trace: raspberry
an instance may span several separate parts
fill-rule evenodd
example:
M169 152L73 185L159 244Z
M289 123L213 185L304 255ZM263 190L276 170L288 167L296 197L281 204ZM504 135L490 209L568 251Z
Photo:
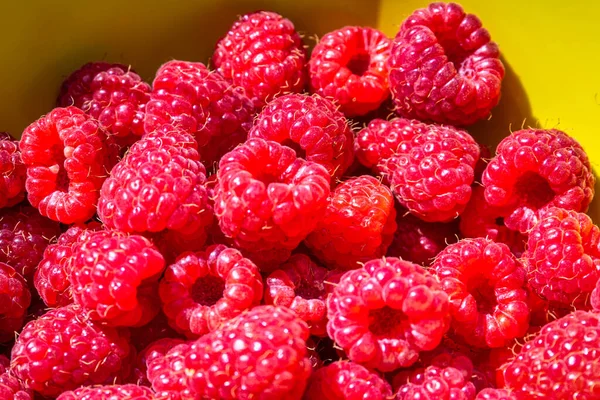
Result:
M483 348L490 347L503 347L510 339L522 337L527 331L529 324L529 308L527 302L526 279L524 267L512 254L506 245L481 238L465 239L450 245L439 254L431 266L439 278L444 291L448 294L453 321L454 333L469 345Z
M303 320L308 324L312 336L326 336L326 325L327 319L326 298L332 286L328 286L328 279L329 271L315 263L307 256L303 254L295 254L285 263L267 277L264 299L264 303L290 308Z
M13 139L9 134L0 132L0 208L10 207L19 203L25 198L25 192L26 170L22 160L18 141Z
M35 272L34 279L34 283L35 287L46 306L52 308L65 306L72 303L71 286L69 279L69 272L67 268L69 260L72 255L72 247L79 241L86 241L92 231L98 230L99 224L93 222L87 225L75 225L71 227L64 233L60 235L56 243L50 244L45 250L42 258Z
M31 295L26 282L21 275L10 266L0 261L0 343L14 339L16 333L22 327L27 310L31 302Z
M185 341L177 338L163 338L151 343L137 355L136 362L133 371L133 376L137 385L151 386L147 376L147 369L149 364L155 359L159 357L164 357L166 353L176 346L186 343Z
M33 276L35 270L42 258L45 249L52 240L60 234L60 225L55 222L41 216L37 210L28 205L21 205L13 208L0 210L0 262L9 264L29 282Z
M353 26L348 26L329 33L322 37L312 52L309 64L310 84L312 91L324 97L331 98L339 105L341 110L349 117L361 116L377 109L389 97L388 76L388 68L387 64L392 42L383 32L373 28Z
M349 361L338 361L319 369L312 374L306 391L303 398L305 400L384 400L392 398L392 391L390 386L384 379L360 365Z
M6 357L0 354L0 399L13 400L34 400L31 391L25 389L15 376L10 373L9 368L10 360Z
M158 312L160 308L158 297L158 280L165 267L165 263L163 257L147 238L136 235L129 235L115 231L101 231L91 233L86 240L76 243L72 249L72 256L67 267L72 285L72 294L75 303L81 306L91 319L108 323L114 326L141 326L149 322Z
M435 366L430 366L424 369L418 369L409 377L409 381L405 384L401 386L396 395L396 400L410 400L415 399L434 400L452 400L456 399L465 400L474 400L476 395L476 390L474 384L467 379L460 370L452 367L447 367L443 368Z
M215 202L215 213L219 220L219 224L224 234L231 238L238 247L265 254L279 250L289 253L315 228L327 205L327 198L330 192L330 175L323 166L297 157L293 150L275 142L252 138L221 158Z
M529 233L527 249L522 258L527 271L529 284L538 295L560 306L568 306L583 307L589 305L589 297L600 277L600 230L587 215L558 208L551 208L542 212L538 222Z
M148 379L151 383L156 399L173 400L196 400L197 396L193 392L188 384L184 363L186 357L190 352L190 344L184 343L174 347L163 356L158 355L147 362L147 375Z
M329 267L347 270L357 268L362 264L372 259L382 257L391 243L396 227L396 211L394 207L394 198L392 192L376 178L369 176L353 177L339 185L329 197L329 203L325 212L316 228L306 239L306 244L317 257Z
M519 400L506 389L502 389L486 388L477 394L475 400Z
M373 168L375 172L381 174L390 185L401 205L420 218L428 222L445 222L453 219L463 211L471 196L471 185L474 179L474 169L479 156L479 146L467 132L449 126L429 125L417 121L395 118L390 121L374 120L364 129L358 133L357 144L357 156L365 166Z
M262 11L241 16L233 25L229 31L217 44L212 60L213 64L222 75L236 86L243 88L253 102L255 107L259 109L279 94L288 93L298 93L303 91L306 79L305 65L306 61L306 52L301 38L296 31L292 22L276 13Z
M145 107L150 97L151 87L129 68L118 64L94 63L88 63L73 73L64 83L58 101L58 107L77 106L98 121L100 125L110 134L115 135L121 142L130 143L134 141L144 133L143 124Z
M417 10L404 21L394 41L389 60L389 83L396 110L401 116L455 125L470 125L477 121L488 117L492 108L498 103L500 97L501 83L505 73L497 44L491 41L488 31L482 27L481 21L474 14L466 14L458 3L431 3L427 8Z
M197 142L201 161L210 168L227 152L246 139L248 131L252 124L254 110L252 103L240 88L233 87L218 73L209 71L204 64L173 60L166 63L158 70L154 80L151 98L147 105L144 126L146 133L154 132L166 124L170 124L194 135Z
M221 328L206 335L192 344L184 362L185 371L189 379L190 386L200 398L239 399L244 398L279 399L284 400L301 399L311 371L310 361L306 356L306 343L309 333L308 326L287 308L268 306L258 306L225 323Z
M594 290L592 292L590 300L590 303L594 311L600 311L600 279L599 279Z
M585 213L593 197L595 179L587 156L580 144L563 132L558 130L525 129L513 133L501 141L496 150L496 156L489 162L482 179L485 190L485 198L490 205L507 209L503 216L505 225L510 229L526 233L538 221L540 211L553 206Z
M348 355L352 361L386 372L401 367L408 367L416 362L420 352L435 349L450 326L450 318L447 295L443 292L437 278L431 275L420 266L395 258L385 258L368 261L362 268L345 273L327 301L328 317L327 331L329 335Z
M103 184L98 205L98 215L108 228L134 233L159 232L166 229L194 235L199 242L206 239L205 229L212 223L212 211L208 203L208 196L206 186L206 171L199 159L195 141L191 135L171 127L167 130L148 134L133 145L125 156L113 169L110 176Z
M456 223L433 223L425 222L414 216L407 213L398 212L396 221L397 227L392 242L387 251L386 256L391 257L398 257L408 261L426 266L430 264L437 254L445 248L448 244L455 243L458 239L458 231Z
M507 388L511 389L516 397L520 399L591 399L600 398L600 368L597 361L600 356L600 314L592 312L576 311L566 316L547 324L536 337L526 343L514 360L507 365L504 371L504 380Z
M339 178L346 171L353 161L353 136L351 128L347 120L331 101L316 95L310 96L302 94L290 94L279 97L272 101L263 109L249 133L249 137L275 141L296 150L298 157L320 164L327 168L333 179Z
M58 397L57 400L154 400L153 392L148 388L130 384L124 385L111 385L92 387L85 387L77 389L74 391L65 392Z
M44 396L56 396L64 391L75 389L80 386L109 383L118 383L127 377L130 371L130 364L133 351L124 332L108 327L101 326L85 318L80 308L74 304L68 306L51 310L39 318L28 323L20 333L12 350L11 369L26 387Z
M174 264L168 266L159 286L159 292L163 310L173 328L191 338L196 338L216 329L223 323L258 304L262 298L263 285L258 267L251 261L243 256L238 250L221 245L212 245L204 251L195 253L189 252L183 253Z
M42 215L65 224L85 222L95 214L100 188L110 169L105 130L100 127L98 122L79 109L74 107L55 109L27 127L23 133L20 143L23 161L27 168L26 186L29 202L40 211Z

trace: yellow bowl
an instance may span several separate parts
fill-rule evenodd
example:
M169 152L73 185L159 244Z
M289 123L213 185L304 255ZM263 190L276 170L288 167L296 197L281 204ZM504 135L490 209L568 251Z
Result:
M264 9L276 11L291 19L309 44L328 31L347 25L366 25L378 27L393 38L402 21L415 9L426 6L429 2L418 0L310 0L300 1L278 0L108 0L97 2L62 0L32 0L25 2L11 1L4 4L4 20L0 27L0 48L3 54L0 70L4 95L0 98L0 129L19 135L25 126L52 108L61 82L72 71L87 61L105 60L132 65L146 80L151 81L157 66L173 58L207 62L215 44L239 14ZM495 145L501 137L523 126L556 127L577 138L587 151L595 168L600 165L600 148L596 131L600 122L600 43L597 39L600 2L567 1L561 0L501 1L462 0L465 11L477 14L500 47L507 70L501 102L489 120L478 123L472 130L479 140L489 145ZM592 216L600 216L600 203L595 201L590 209Z

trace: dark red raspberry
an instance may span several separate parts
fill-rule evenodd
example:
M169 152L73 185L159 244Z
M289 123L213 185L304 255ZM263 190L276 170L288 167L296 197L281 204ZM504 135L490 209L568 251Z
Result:
M257 266L251 261L243 256L238 250L221 245L212 245L204 251L195 253L187 252L181 255L174 264L168 266L159 286L159 292L163 310L173 328L191 338L196 338L216 329L223 323L260 303L263 293L262 279Z
M478 347L502 347L510 340L524 336L529 326L530 313L527 301L526 278L525 270L506 245L481 238L475 239L464 239L448 247L438 254L431 267L440 279L443 289L449 296L454 331L465 343Z
M503 389L486 388L477 394L475 400L519 400L509 390Z
M14 339L16 334L23 325L27 310L31 302L31 295L26 282L22 276L10 266L0 261L0 343Z
M147 377L147 373L148 365L155 359L159 357L163 357L174 347L185 343L185 340L174 338L163 338L151 343L138 354L136 360L133 370L133 381L138 385L149 386L151 385Z
M595 311L600 311L600 279L599 279L596 285L596 286L592 292L590 300L590 303L592 307Z
M371 167L389 183L401 205L420 218L428 222L444 222L454 219L463 211L471 196L471 185L474 179L474 169L479 156L479 146L467 132L453 127L422 123L418 121L396 118L389 121L375 120L357 134L357 156L365 166Z
M102 127L110 134L115 135L120 143L129 144L144 134L144 115L146 104L150 98L151 87L129 68L118 64L107 64L89 63L73 73L64 83L58 101L60 107L76 106L97 120Z
M394 41L389 60L390 75L389 82L397 113L405 117L454 125L470 125L477 121L488 117L491 110L499 101L502 81L505 71L501 61L498 46L490 40L490 35L475 15L465 13L459 4L435 2L426 8L417 10L404 21Z
M217 44L212 60L213 64L222 75L236 86L243 88L253 102L255 107L259 109L279 94L302 92L305 86L306 76L305 68L306 60L306 53L302 40L291 21L274 12L262 11L241 16L233 25L229 31Z
M409 214L403 210L397 212L397 217L396 221L397 225L393 240L387 251L386 256L393 257L398 257L411 262L427 266L431 263L437 254L445 248L448 244L455 243L458 239L458 228L456 222L446 223L435 223L425 222L414 216Z
M560 130L525 129L513 133L501 141L497 148L495 157L491 160L483 174L486 201L493 206L506 209L503 222L510 229L526 233L539 220L539 212L545 208L556 207L582 212L586 211L593 197L595 180L588 157L579 143Z
M308 379L311 373L310 361L307 357L306 342L309 335L308 326L290 310L284 307L258 306L225 323L222 327L202 337L192 344L184 361L184 367L191 388L200 398L223 399L260 398L266 400L301 400Z
M362 268L345 273L327 301L329 321L327 327L328 334L347 354L352 361L386 372L402 367L408 367L416 362L420 352L435 349L450 326L450 315L448 305L448 297L442 290L437 278L418 265L391 257L369 261Z
M539 221L529 233L527 249L522 258L527 271L529 284L536 293L544 299L560 306L584 307L589 305L590 296L600 277L600 230L586 214L556 208L549 208L541 213Z
M87 316L94 320L105 322L114 326L142 326L149 322L160 310L160 302L158 298L158 281L165 267L165 260L148 239L137 235L129 235L115 231L91 232L85 241L80 241L74 245L68 267L74 302L82 307Z
M43 257L38 266L35 272L34 279L34 285L45 305L52 308L65 306L72 303L71 286L69 279L69 272L67 269L72 252L72 246L81 240L86 241L92 231L100 229L100 223L93 222L87 225L74 225L65 232L60 235L56 243L51 244L45 249Z
M55 109L27 127L23 133L20 143L23 161L27 168L27 177L26 186L29 202L40 211L42 215L65 224L85 222L95 214L100 188L110 169L108 146L106 132L97 121L76 107Z
M140 327L134 327L130 328L131 338L132 344L134 345L138 352L140 352L153 342L165 338L180 338L180 335L169 326L167 317L160 311L149 323Z
M168 129L154 132L145 136L133 145L125 156L113 169L110 176L103 184L98 205L98 214L105 225L109 228L131 233L158 232L166 229L193 236L198 241L206 240L206 229L212 222L212 211L210 206L206 186L206 169L199 159L196 143L192 136L170 126Z
M334 286L328 283L329 271L315 263L307 256L303 254L295 254L285 263L267 277L264 299L265 304L271 304L277 306L287 307L294 311L298 316L308 324L312 336L326 336L326 325L327 319L326 297Z
M129 338L124 332L108 327L101 326L85 318L84 313L77 305L68 306L51 310L39 318L28 323L20 333L12 350L11 369L26 387L44 396L56 396L65 391L74 389L80 386L109 383L118 383L128 377L134 351L129 344Z
M597 361L600 356L600 314L594 312L576 311L544 326L538 335L526 343L514 360L507 365L504 371L504 380L506 387L512 390L516 398L532 400L551 399L593 399L600 398L600 373Z
M28 205L22 205L0 210L0 262L6 263L13 267L30 283L35 270L42 258L45 250L49 243L61 233L59 224L41 216L38 210Z
M310 364L313 371L320 368L324 366L324 361L322 360L318 350L318 346L319 340L316 338L310 337L306 342L307 353L306 357L310 360Z
M132 384L127 384L125 385L111 385L91 387L83 387L75 390L62 393L56 400L154 400L154 393L148 388Z
M474 384L467 378L463 374L461 370L451 367L442 368L437 366L431 366L416 370L409 376L408 381L405 385L401 386L396 395L396 400L411 400L415 399L432 400L474 400L476 395L476 390Z
M146 133L154 132L168 123L194 135L197 142L201 160L209 169L227 152L246 139L248 131L252 125L254 112L252 102L247 98L242 89L233 86L218 73L209 71L204 64L174 60L166 63L158 70L154 80L151 98L147 105L144 125Z
M361 116L377 109L389 97L388 74L388 59L392 42L382 31L368 27L348 26L325 34L313 50L309 63L310 85L312 91L324 97L333 99L340 106L340 110L349 117Z
M33 396L32 392L24 388L17 378L13 376L9 369L10 360L6 357L0 354L0 399L13 400L33 400Z
M0 132L0 208L10 207L21 202L25 197L26 166L23 163L19 149L19 142L15 140L7 133Z
M314 231L307 237L306 243L314 255L331 268L335 268L347 270L357 268L362 264L372 259L382 257L386 252L393 238L396 227L396 211L394 207L394 197L390 189L375 178L367 175L352 178L340 184L331 194L329 198L329 203L326 210Z
M184 343L174 347L163 356L158 355L147 362L147 376L152 386L156 399L167 400L195 400L198 398L188 384L184 363L187 356L190 355L190 344Z
M360 365L349 361L338 361L319 369L312 374L307 388L302 400L384 400L392 398L392 390L389 384L379 376Z
M350 125L344 116L331 101L317 95L291 94L278 97L272 101L263 109L249 133L249 137L260 138L267 140L272 140L295 149L298 156L312 162L318 163L326 167L334 180L340 177L346 171L353 161L353 135Z
M289 253L315 228L327 205L327 198L330 192L330 176L326 169L319 164L298 158L293 150L275 142L252 138L226 155L221 159L218 174L218 186L216 190L215 209L223 233L232 239L238 247L267 255L274 251L281 250L289 257ZM265 268L272 271L277 264Z

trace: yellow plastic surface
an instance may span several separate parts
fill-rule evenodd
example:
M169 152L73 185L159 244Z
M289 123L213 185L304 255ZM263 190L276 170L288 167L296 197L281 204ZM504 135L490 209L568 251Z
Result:
M0 36L1 62L0 128L18 136L26 125L52 109L61 81L71 72L87 61L102 60L131 64L149 82L160 63L174 58L207 62L217 39L225 33L238 14L267 8L279 12L291 19L310 45L314 44L315 37L336 28L351 24L377 26L393 38L402 21L415 9L426 6L428 1L410 0L113 0L94 1L80 0L29 0L25 1L2 1ZM482 121L470 130L482 141L492 146L510 131L524 126L557 127L576 137L587 151L596 170L600 170L600 35L600 2L579 0L493 0L459 0L467 12L476 13L500 47L507 70L501 102L489 121ZM591 215L600 215L600 202L594 202Z

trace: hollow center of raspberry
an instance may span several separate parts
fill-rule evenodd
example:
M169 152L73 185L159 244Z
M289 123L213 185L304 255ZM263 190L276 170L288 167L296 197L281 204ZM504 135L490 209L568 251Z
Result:
M69 179L66 171L64 167L64 163L66 159L65 154L64 155L65 150L61 143L53 147L53 159L57 163L50 168L51 171L56 174L56 190L64 192L68 191Z
M449 31L442 31L434 32L439 44L444 48L444 52L448 59L448 61L452 62L457 70L461 67L468 55L468 53L463 49L458 40L455 30Z
M223 297L223 293L225 286L224 282L221 278L210 275L196 280L191 290L193 300L197 303L206 306L213 306L219 299Z
M479 275L474 277L468 281L467 286L470 294L473 296L477 303L479 313L486 314L492 314L497 304L495 293L495 289L485 277Z
M369 68L370 62L370 55L366 52L360 52L352 56L352 57L347 64L347 67L354 75L361 76L365 74Z
M554 193L549 184L545 179L536 173L532 172L525 172L517 181L515 185L515 191L520 200L520 204L523 206L534 209L539 209L548 204L554 198Z
M283 145L291 148L295 151L298 158L301 158L306 159L306 153L304 149L297 143L291 140L291 139L287 139L282 142Z
M379 338L398 337L403 337L405 332L404 323L407 319L406 315L401 310L397 310L386 306L382 308L369 311L369 329L372 334Z

